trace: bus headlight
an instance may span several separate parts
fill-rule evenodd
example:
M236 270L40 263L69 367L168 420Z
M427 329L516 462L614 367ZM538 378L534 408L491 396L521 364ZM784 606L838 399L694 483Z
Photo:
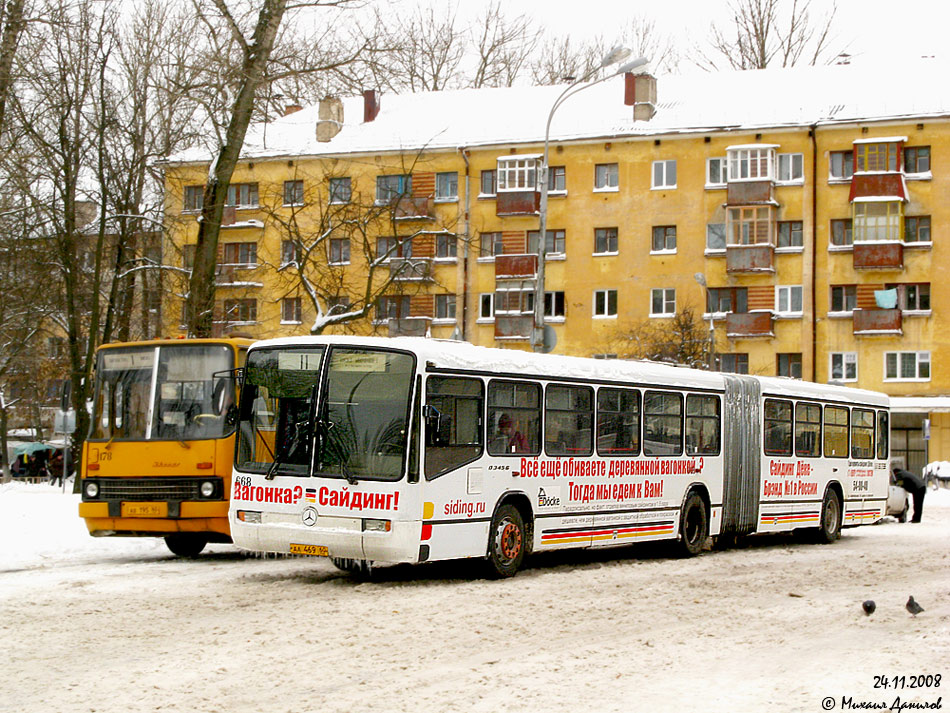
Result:
M376 519L363 519L363 531L386 532L391 531L391 526L392 524L390 520Z
M87 481L84 486L84 496L88 499L94 499L98 496L99 492L99 486L97 482L91 481Z
M210 481L203 481L200 485L200 493L202 497L207 498L211 498L215 491L215 484Z

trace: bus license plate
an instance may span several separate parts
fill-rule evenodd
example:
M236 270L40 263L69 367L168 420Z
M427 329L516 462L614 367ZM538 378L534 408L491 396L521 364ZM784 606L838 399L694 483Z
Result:
M327 546L322 546L290 543L290 554L305 555L311 556L326 557L330 556L329 555Z
M121 508L121 517L167 517L167 503L122 503Z

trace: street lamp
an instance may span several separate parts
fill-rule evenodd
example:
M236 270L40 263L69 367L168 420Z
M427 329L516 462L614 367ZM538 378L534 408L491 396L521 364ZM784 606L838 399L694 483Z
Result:
M627 73L648 63L648 59L644 57L637 58L622 65L615 72L595 81L586 83L600 69L615 64L629 56L631 50L621 47L616 47L603 58L599 65L565 88L552 105L547 119L542 160L537 179L540 183L539 232L537 249L538 261L534 305L534 323L530 341L533 352L547 351L544 342L544 316L546 231L548 196L548 161L550 126L556 110L572 95L621 74Z
M694 274L694 278L699 285L704 288L706 295L706 305L709 310L709 334L708 357L708 367L710 371L714 370L715 335L713 314L709 298L709 290L705 275L698 272Z

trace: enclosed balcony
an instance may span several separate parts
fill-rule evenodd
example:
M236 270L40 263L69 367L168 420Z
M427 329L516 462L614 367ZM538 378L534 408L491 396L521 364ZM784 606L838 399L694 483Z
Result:
M495 314L495 339L502 340L529 340L534 324L534 318L532 314Z
M425 337L428 331L431 318L418 316L416 317L390 318L388 321L388 337L405 336Z
M405 258L394 257L389 260L390 274L392 280L403 282L409 281L422 282L429 282L433 281L432 266L432 259L415 257Z
M496 279L510 278L533 278L537 275L538 257L536 254L514 254L510 255L499 255L495 257L495 275Z
M758 338L763 337L767 338L774 337L773 323L774 319L772 311L768 310L740 313L729 312L726 317L727 338Z
M434 218L433 211L433 201L431 197L427 196L403 196L396 200L392 203L393 217L396 220L426 220Z
M759 243L747 245L727 245L726 252L726 269L728 273L769 272L774 272L774 246L767 243Z
M852 312L853 322L853 334L869 336L876 335L902 335L902 311L898 308L893 309L856 309Z
M853 269L872 270L903 270L903 243L896 241L888 242L853 242Z

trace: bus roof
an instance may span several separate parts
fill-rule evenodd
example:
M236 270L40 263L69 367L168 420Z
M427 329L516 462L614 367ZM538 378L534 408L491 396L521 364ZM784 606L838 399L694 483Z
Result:
M98 349L133 348L176 345L190 345L211 344L239 346L250 346L255 340L251 338L239 337L185 338L181 337L167 337L154 339L123 342L112 342L100 345Z
M460 370L495 374L574 379L587 381L618 380L661 384L683 388L724 391L727 374L640 360L605 360L549 354L537 354L527 351L476 346L466 342L416 337L305 336L269 339L256 342L251 349L282 346L329 345L360 345L380 348L401 349L415 353L420 361L435 369ZM764 395L858 402L886 408L889 402L887 395L877 392L779 377L745 376L759 380Z

